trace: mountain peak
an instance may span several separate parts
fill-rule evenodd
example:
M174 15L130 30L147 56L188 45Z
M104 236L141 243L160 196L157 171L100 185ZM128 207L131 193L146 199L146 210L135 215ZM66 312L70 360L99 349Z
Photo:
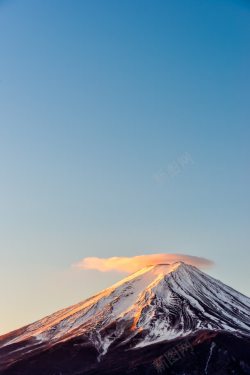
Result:
M150 265L148 265L134 272L128 276L124 278L112 287L116 287L131 280L141 276L144 275L144 276L148 275L150 278L150 275L161 275L162 277L166 276L171 273L179 270L184 269L191 271L193 269L199 270L197 268L185 263L181 261L173 263L161 263Z
M177 261L179 262L169 263L160 263L152 265L149 266L156 268L162 267L160 268L164 267L168 267L165 269L168 271L171 269L175 270L179 268L180 267L185 266L189 267L190 265L182 261Z
M149 265L126 277L117 283L95 295L75 305L62 310L18 330L0 337L0 369L19 361L20 356L28 361L31 355L35 356L45 352L53 353L52 347L72 347L73 353L81 347L93 347L97 355L97 362L114 350L125 347L130 349L150 347L151 344L171 342L210 331L212 335L225 332L240 337L250 336L250 299L201 271L193 266L180 261L172 264L164 264Z
M48 345L52 346L78 337L83 337L94 345L101 356L105 355L111 346L129 343L130 347L138 347L186 336L192 333L205 330L250 334L250 299L204 273L195 267L183 262L178 262L171 264L163 264L149 265L126 277L112 286L89 298L75 305L57 312L34 323L4 336L0 337L0 347L30 342L29 351L32 347Z

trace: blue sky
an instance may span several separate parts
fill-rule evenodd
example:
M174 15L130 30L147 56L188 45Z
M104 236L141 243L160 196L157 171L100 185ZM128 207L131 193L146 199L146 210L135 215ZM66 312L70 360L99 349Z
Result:
M250 254L249 249L249 155L249 121L250 7L247 1L226 0L196 1L108 0L60 1L0 0L0 177L0 290L4 306L0 312L0 332L5 332L84 298L122 277L116 274L101 274L95 271L74 271L70 266L84 257L132 256L157 252L184 253L212 259L217 265L208 273L250 296L249 281Z

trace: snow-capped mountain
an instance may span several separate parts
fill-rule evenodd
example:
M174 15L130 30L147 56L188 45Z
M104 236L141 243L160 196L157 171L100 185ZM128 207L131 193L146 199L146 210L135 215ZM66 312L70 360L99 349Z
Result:
M174 264L162 264L146 267L122 280L111 287L80 303L60 311L23 328L0 337L0 369L10 371L16 362L29 361L41 353L72 343L75 348L90 346L96 351L96 360L98 364L116 348L126 347L130 350L146 349L158 344L186 338L202 332L210 332L231 334L239 339L250 337L250 299L229 287L202 272L193 266L179 262ZM8 372L15 374L19 372Z

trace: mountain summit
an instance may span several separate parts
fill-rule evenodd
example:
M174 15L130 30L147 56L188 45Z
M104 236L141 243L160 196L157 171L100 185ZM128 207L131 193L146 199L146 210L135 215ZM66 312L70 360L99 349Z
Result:
M31 359L36 361L42 355L48 356L59 348L71 346L70 354L73 348L91 350L96 353L96 370L98 374L98 365L118 348L125 348L133 351L146 350L162 343L172 342L206 332L218 334L227 334L238 339L247 339L250 335L250 299L197 269L193 266L179 262L172 264L166 264L150 265L134 273L96 295L84 301L55 313L30 325L0 337L0 366L6 374L18 374L15 370L15 366L19 366L26 362L30 363ZM22 370L21 374L32 374L27 370ZM59 366L61 373L64 373Z

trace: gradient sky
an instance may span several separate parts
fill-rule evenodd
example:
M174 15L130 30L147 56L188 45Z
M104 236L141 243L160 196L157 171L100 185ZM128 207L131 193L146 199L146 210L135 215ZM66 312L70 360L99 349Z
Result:
M83 299L121 278L120 274L72 269L71 265L85 257L129 256L164 252L188 254L209 258L217 264L208 273L250 296L249 266L250 262L249 177L250 97L250 6L248 1L238 0L168 0L86 0L82 1L50 0L0 0L0 293L1 297L0 332L4 333Z

